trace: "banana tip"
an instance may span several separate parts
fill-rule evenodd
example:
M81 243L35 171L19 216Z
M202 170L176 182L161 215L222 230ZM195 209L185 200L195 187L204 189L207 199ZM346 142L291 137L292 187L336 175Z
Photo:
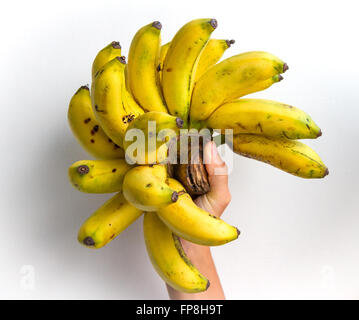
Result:
M237 238L238 238L240 234L240 230L237 228L236 227L237 233Z
M284 63L283 68L283 73L287 71L289 68L288 64L286 63Z
M176 124L178 128L182 128L184 124L184 121L180 118L177 117L176 120Z
M152 24L152 26L159 30L163 29L162 28L162 24L158 21L154 21Z
M282 81L284 79L282 75L279 74L278 77L278 82Z
M212 29L216 29L218 25L218 23L216 19L211 19L210 21L210 25L214 28Z
M317 138L321 136L322 136L322 131L320 129L317 135Z
M81 165L77 167L77 171L80 175L84 175L88 173L90 170L88 166L86 165Z
M323 176L324 177L328 175L329 175L329 171L327 167Z
M206 289L204 290L208 290L208 289L210 286L210 282L211 281L207 280Z
M120 56L115 57L118 59L116 60L119 60L122 64L126 64L126 58L127 57L123 56L118 57Z
M111 44L114 49L121 49L121 46L119 42L117 41L113 41Z
M231 47L231 45L235 43L235 40L233 39L231 40L226 40L227 46L230 47Z
M172 202L176 202L177 201L179 196L177 192L175 190L172 194L171 199Z
M95 245L95 243L92 237L86 237L85 239L84 237L83 244L85 245L91 247Z

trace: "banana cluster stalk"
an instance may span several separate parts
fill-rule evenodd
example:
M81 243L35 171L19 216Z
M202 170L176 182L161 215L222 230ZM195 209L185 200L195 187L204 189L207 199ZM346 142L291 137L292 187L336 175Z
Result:
M145 25L136 33L130 46L127 64L119 42L114 41L99 51L94 60L91 72L92 80L91 89L87 86L81 86L71 99L68 111L68 121L73 134L85 150L96 159L77 161L69 167L69 177L72 185L81 192L92 193L116 193L84 222L78 233L78 241L89 248L99 248L105 246L144 213L143 226L144 237L149 257L160 277L175 289L185 292L199 292L207 290L210 283L191 262L181 246L181 238L200 245L213 246L222 245L238 238L240 230L196 206L186 188L168 171L169 151L172 141L184 141L182 130L204 130L220 132L234 153L264 162L293 175L304 178L322 178L328 174L328 169L314 150L297 140L321 137L322 131L307 113L291 105L271 100L243 98L249 94L263 90L284 79L282 74L288 70L288 64L270 53L259 51L248 52L236 55L219 62L225 51L233 44L235 40L209 39L217 27L216 19L197 19L185 24L167 44L161 44L162 24L157 21ZM233 132L232 136L226 136L229 130Z

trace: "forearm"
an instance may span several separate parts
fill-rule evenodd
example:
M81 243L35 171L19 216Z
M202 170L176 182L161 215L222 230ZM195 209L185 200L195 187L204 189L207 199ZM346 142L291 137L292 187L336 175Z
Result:
M167 285L167 289L169 294L170 299L181 300L190 300L221 299L225 299L223 290L221 286L219 277L217 273L213 259L211 253L210 247L197 245L181 239L182 246L188 257L191 261L205 277L209 280L210 284L209 288L205 292L197 293L185 293L178 291Z

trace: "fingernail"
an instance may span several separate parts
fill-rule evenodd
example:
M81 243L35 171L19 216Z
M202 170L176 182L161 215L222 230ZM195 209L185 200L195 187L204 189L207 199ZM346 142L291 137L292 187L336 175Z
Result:
M223 161L220 156L218 151L217 148L216 144L212 141L211 144L212 144L211 149L212 147L212 160L214 164L222 164L223 162Z

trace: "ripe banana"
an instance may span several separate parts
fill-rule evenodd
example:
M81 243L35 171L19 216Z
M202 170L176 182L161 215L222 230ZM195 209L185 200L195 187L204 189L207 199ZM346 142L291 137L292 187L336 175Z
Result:
M180 130L183 126L183 120L162 112L151 111L141 115L131 122L126 131L125 139L123 143L127 161L132 164L151 164L164 162L167 158L167 146L165 144L180 133ZM132 142L134 137L138 137L136 143Z
M208 280L197 270L186 255L183 249L179 238L168 229L164 223L157 217L156 213L148 212L144 216L144 225L143 229L146 248L150 259L153 266L161 278L169 285L175 289L184 292L190 293L201 292L207 290L210 284Z
M228 40L210 39L204 49L200 57L195 75L195 82L199 81L198 80L209 68L217 63L223 55L225 51L235 43L235 40Z
M267 82L264 87L262 82L271 79L270 83L274 81L273 77L277 75L276 81L282 80L278 75L286 71L289 67L284 62L269 53L257 51L258 52L249 52L237 55L224 60L211 68L199 79L193 91L190 114L191 122L191 126L196 126L196 122L207 119L212 113L216 109L225 102L228 102L247 94L262 90L266 88Z
M196 243L201 245L214 246L222 245L238 238L239 234L239 230L213 215L198 207L193 201L189 194L184 192L184 188L177 180L169 178L168 183L169 187L173 189L179 194L184 193L179 197L178 201L174 203L161 208L157 211L159 218L177 235L191 242Z
M301 110L292 106L270 100L258 99L240 99L235 101L224 104L215 110L212 114L206 121L207 126L214 129L233 129L233 134L244 133L259 134L274 137L281 137L291 139L303 139L316 138L321 135L321 131L308 114Z
M328 170L318 155L308 146L298 141L281 138L266 137L257 135L245 134L233 135L233 140L229 138L227 143L235 153L267 163L282 170L299 177L306 178L322 178L328 174Z
M86 246L90 248L101 248L116 237L139 217L143 213L126 201L122 193L120 192L111 198L91 215L82 225L78 233L78 241Z
M94 115L91 104L91 99L89 89L87 86L81 86L71 99L68 111L68 119L71 130L79 142L85 150L96 158L101 159L109 159L124 158L124 151L108 137L100 126Z
M160 47L159 61L158 62L157 69L159 77L159 79L161 86L161 91L162 89L162 76L163 64L169 48L171 43L169 42Z
M137 104L126 88L125 79L125 66L126 62L124 57L116 57L101 68L94 80L94 87L93 102L94 112L99 122L106 133L116 144L122 147L124 135L128 124L136 117L144 112Z
M163 93L169 110L172 115L180 117L187 123L193 86L199 57L207 42L211 34L217 26L217 21L214 19L197 19L186 24L177 32L172 41L165 58L162 74L162 81Z
M178 193L166 184L167 178L167 167L160 165L154 165L152 166L139 166L129 170L125 176L123 183L123 193L125 197L129 202L140 210L149 211L155 211L162 207L177 201L179 197Z
M108 62L118 56L121 56L121 47L119 42L115 41L113 41L99 52L95 58L92 67L92 79L94 79L97 72Z
M160 33L162 26L160 22L156 21L145 26L138 31L134 37L131 44L128 59L128 68L127 72L129 85L132 93L137 102L147 111L156 111L167 112L167 108L161 90L157 69L159 57L160 43L161 42Z
M71 165L68 170L70 181L74 187L83 192L90 193L107 193L118 192L122 190L123 178L127 171L131 169L131 166L127 164L124 159L116 159L112 160L84 160L78 161Z

